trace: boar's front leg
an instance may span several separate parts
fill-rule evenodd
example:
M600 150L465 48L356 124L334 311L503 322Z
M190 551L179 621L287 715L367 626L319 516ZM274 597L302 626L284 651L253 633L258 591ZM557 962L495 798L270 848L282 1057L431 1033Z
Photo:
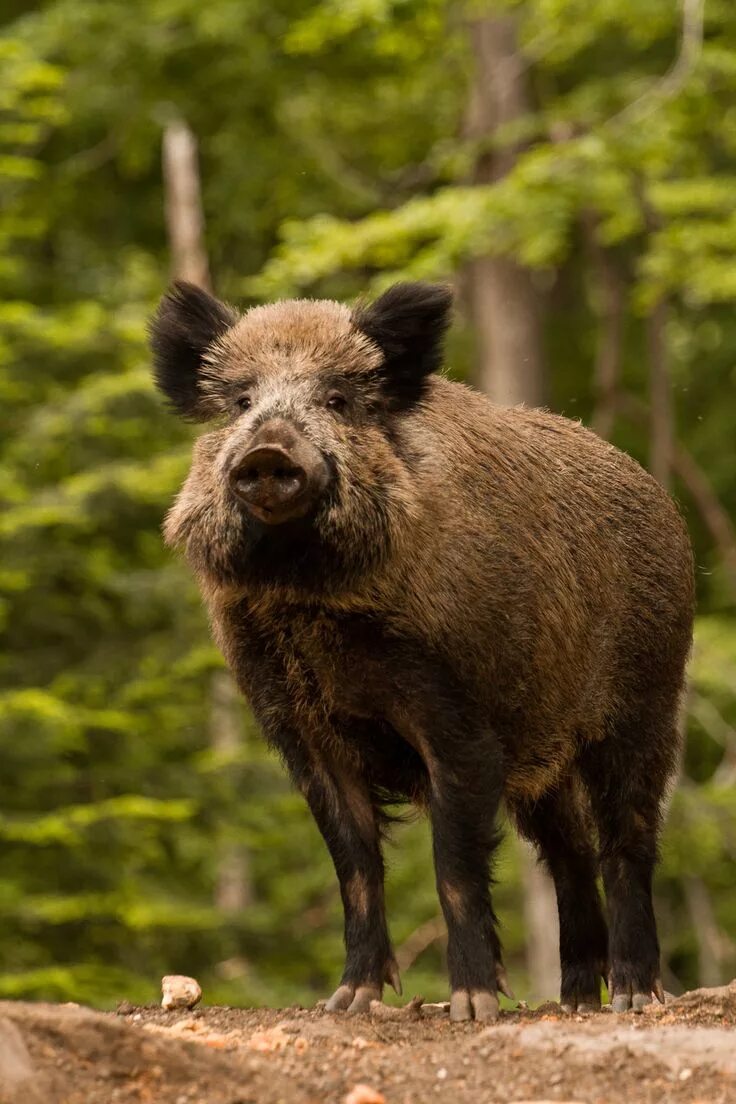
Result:
M387 929L384 904L384 870L380 837L380 820L364 779L348 763L338 763L301 737L288 694L286 674L277 657L253 635L246 662L231 662L239 683L251 704L268 742L279 752L296 786L303 792L328 847L339 879L345 918L346 963L340 986L327 1003L328 1010L367 1011L372 999L380 999L385 981L401 992L399 973Z
M367 788L362 780L326 770L321 766L308 774L301 784L315 819L330 852L339 881L344 913L344 937L346 949L346 962L339 987L327 1003L327 1011L367 1012L372 999L381 999L384 982L390 983L399 994L401 990L398 967L392 949L386 923L384 900L384 867L380 844L379 822Z
M345 966L339 987L326 1004L327 1011L368 1012L371 1000L380 1000L385 981L401 992L400 978L386 923L384 901L384 867L380 841L380 822L365 781L345 764L339 766L318 756L314 748L306 747L294 731L282 731L270 737L278 747L295 783L305 796L318 827L328 847L339 881L344 913Z
M387 928L384 903L384 868L380 842L379 821L367 787L361 778L310 757L295 757L293 746L286 757L293 777L305 796L330 853L338 877L344 911L344 937L346 949L346 961L340 984L326 1005L328 1011L368 1012L371 1000L381 999L384 982L388 982L400 993L400 979Z
M495 1020L499 1013L498 990L512 995L506 979L490 892L491 859L500 839L495 822L503 785L501 750L491 733L462 714L460 706L435 700L422 719L412 718L410 739L423 757L429 777L429 807L433 840L433 852L438 893L448 932L447 958L451 989L450 1016L451 1020Z

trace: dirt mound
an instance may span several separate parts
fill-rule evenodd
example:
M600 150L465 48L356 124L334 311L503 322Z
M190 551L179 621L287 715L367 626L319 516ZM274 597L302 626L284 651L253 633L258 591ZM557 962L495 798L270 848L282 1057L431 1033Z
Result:
M492 1104L496 1102L577 1102L581 1104L685 1102L736 1102L736 982L720 989L696 990L661 1007L651 1006L639 1015L564 1016L556 1004L504 1013L498 1025L452 1024L440 1008L424 1014L409 1010L400 1017L330 1015L319 1009L251 1010L204 1007L191 1012L124 1006L118 1014L103 1014L76 1006L0 1002L0 1104L317 1104L406 1104L451 1100L455 1104Z

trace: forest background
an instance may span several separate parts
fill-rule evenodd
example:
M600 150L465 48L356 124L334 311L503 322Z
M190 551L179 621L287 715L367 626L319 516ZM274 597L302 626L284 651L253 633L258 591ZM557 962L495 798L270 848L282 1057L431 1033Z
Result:
M502 402L539 403L584 421L644 462L677 495L695 541L699 605L681 782L672 800L655 889L668 990L717 983L736 974L736 9L728 0L521 0L474 4L449 0L5 0L0 25L0 996L112 1003L155 999L161 974L183 971L201 979L207 1000L241 1004L310 1002L333 989L341 967L341 915L337 885L317 829L231 690L187 570L161 543L160 521L186 471L193 431L167 414L151 385L145 323L172 272L191 276L242 306L292 294L350 299L406 276L453 281L459 313L450 341L450 369ZM397 828L387 899L392 930L409 991L444 998L443 941L426 828L420 821ZM511 837L503 847L496 895L512 980L519 996L555 997L555 935L549 883Z

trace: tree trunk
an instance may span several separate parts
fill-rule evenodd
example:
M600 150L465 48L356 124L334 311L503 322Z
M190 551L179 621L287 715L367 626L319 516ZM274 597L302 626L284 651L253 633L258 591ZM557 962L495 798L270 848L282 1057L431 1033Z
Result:
M540 301L529 270L509 258L486 256L469 263L466 274L467 299L478 344L477 384L493 401L504 405L525 404L538 407L545 400ZM528 111L525 65L517 45L515 20L511 14L473 20L469 28L476 70L471 87L465 132L468 138L477 142L478 154L472 180L479 185L490 184L512 170L520 147L503 142L503 129L519 121ZM536 997L552 997L559 987L559 968L556 895L550 878L525 849L522 861L527 939L527 961L531 992Z
M518 841L522 868L522 881L524 896L524 921L528 935L526 953L529 982L528 998L533 1001L558 1000L560 990L559 925L555 888L551 878L539 863L534 849L524 841Z
M211 290L210 274L204 235L204 215L202 207L197 142L195 136L185 121L178 119L167 124L163 134L162 159L165 200L165 212L171 256L172 276ZM212 678L210 690L210 741L215 752L232 754L243 742L243 737L237 690L227 672L219 671ZM245 907L252 897L247 853L242 846L223 840L217 850L214 897L216 906L226 911L235 912Z
M650 443L649 468L653 476L669 491L670 487L675 450L674 411L666 329L669 311L669 305L665 296L661 293L648 311L645 321L645 330L649 380ZM641 179L635 179L634 186L646 230L651 239L662 229L661 219L649 202Z
M495 402L502 405L518 405L541 406L544 401L544 393L540 343L539 305L528 272L511 259L484 257L470 263L468 297L478 345L477 386Z
M238 691L230 675L224 671L218 671L212 676L210 692L210 738L213 751L225 759L225 770L230 769L227 760L235 755L242 746L243 738ZM225 912L236 913L241 911L251 903L252 895L247 852L243 846L227 837L227 826L224 835L218 844L217 867L214 896L216 906Z
M204 217L202 208L197 143L193 132L183 120L174 120L166 126L163 137L162 160L165 194L165 211L171 255L172 274L174 278L188 281L209 290L210 278L208 261L204 238Z
M529 270L509 258L488 256L476 259L468 265L467 282L469 307L478 343L477 384L492 400L505 405L520 403L539 406L544 400L544 377L542 353L540 303ZM517 46L515 20L510 14L474 20L469 27L476 66L466 121L466 136L477 141L479 151L472 179L479 185L491 183L505 175L514 165L519 148L509 144L492 146L489 138L502 136L502 129L523 117L528 110L524 63Z
M583 227L594 281L595 311L598 317L598 337L594 366L594 395L595 403L590 427L603 438L610 439L614 427L617 405L617 395L622 367L625 309L625 286L617 267L608 250L601 245L596 234L596 222L593 214L587 214L583 219Z
M683 880L686 900L698 949L699 985L706 987L719 986L723 981L723 955L732 949L724 938L717 924L709 892L703 879L690 875Z
M670 487L674 450L674 429L672 391L667 351L666 335L667 303L661 297L654 305L646 319L646 328L650 389L650 471L666 490Z

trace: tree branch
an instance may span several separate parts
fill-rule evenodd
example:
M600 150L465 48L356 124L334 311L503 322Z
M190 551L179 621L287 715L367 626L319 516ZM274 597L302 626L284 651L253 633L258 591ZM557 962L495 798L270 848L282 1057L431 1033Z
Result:
M606 125L615 123L640 121L663 103L677 95L684 87L699 58L702 48L704 28L704 10L705 0L682 0L682 18L679 50L677 56L668 70L651 88L607 120Z
M681 444L675 442L672 455L673 468L690 495L723 560L733 589L736 594L736 530L730 516L717 497L705 473L690 452ZM617 406L636 423L647 425L649 416L646 405L632 395L623 393L618 395Z
M418 927L401 945L396 951L396 960L400 973L408 970L422 953L432 944L446 939L446 927L442 916L435 916Z
M688 711L703 728L714 742L724 749L724 755L711 780L719 786L732 786L736 780L736 731L722 715L711 700L697 693L691 685L688 696Z

